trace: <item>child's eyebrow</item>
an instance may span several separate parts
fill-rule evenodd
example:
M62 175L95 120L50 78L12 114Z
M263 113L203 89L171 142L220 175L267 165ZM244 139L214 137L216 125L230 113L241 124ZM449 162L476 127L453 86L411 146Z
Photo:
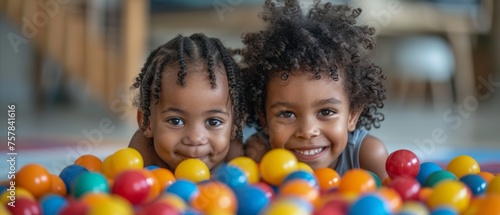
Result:
M204 113L211 114L220 114L218 113L223 114L229 116L229 113L226 111L218 109L211 109L213 110L209 110Z
M335 98L328 98L330 99L326 99L318 100L320 101L316 102L316 105L321 106L321 105L334 104L339 104L343 103L339 100Z
M169 107L171 108L168 108L162 111L161 114L163 114L171 111L172 112L180 113L181 114L186 112L180 109L176 108Z

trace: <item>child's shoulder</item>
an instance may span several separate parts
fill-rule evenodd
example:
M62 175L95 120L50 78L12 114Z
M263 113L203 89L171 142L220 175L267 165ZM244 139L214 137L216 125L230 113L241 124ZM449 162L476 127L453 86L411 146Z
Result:
M388 156L388 153L386 148L382 141L378 138L370 134L367 134L362 143L359 153L359 158L360 166L364 169L370 170L379 176L383 180L387 175L385 168L385 163Z

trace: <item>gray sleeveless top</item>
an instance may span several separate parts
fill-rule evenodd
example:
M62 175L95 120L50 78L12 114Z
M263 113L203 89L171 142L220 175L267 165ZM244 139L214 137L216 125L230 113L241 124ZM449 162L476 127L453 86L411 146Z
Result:
M348 141L345 150L339 155L337 163L335 169L338 174L342 176L346 172L351 169L356 168L360 168L359 154L362 142L368 133L368 131L364 129L357 129L352 132L349 132L348 137ZM266 144L269 150L270 146L269 138L261 131L255 134L254 134L263 140Z

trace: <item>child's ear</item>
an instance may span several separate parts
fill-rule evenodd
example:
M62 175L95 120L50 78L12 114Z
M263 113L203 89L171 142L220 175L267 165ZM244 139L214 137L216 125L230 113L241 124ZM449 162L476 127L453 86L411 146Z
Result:
M142 129L141 130L144 136L148 138L152 138L153 137L151 127L151 122L152 121L148 120L148 124L144 130ZM137 121L139 128L142 128L143 124L144 118L143 112L142 111L138 109L137 112Z
M360 116L362 112L362 108L361 110L354 110L350 112L348 122L348 131L351 132L355 130L356 128L357 123Z

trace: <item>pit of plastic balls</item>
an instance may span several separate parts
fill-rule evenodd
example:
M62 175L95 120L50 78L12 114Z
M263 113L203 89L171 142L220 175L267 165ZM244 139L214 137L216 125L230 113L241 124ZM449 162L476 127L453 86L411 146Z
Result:
M72 164L66 167L57 175L51 174L42 165L30 164L22 167L17 173L14 181L2 187L0 214L89 215L122 215L133 214L146 215L157 214L164 215L183 214L187 215L204 214L279 215L312 214L316 215L363 214L426 214L437 215L460 214L500 214L500 176L487 172L482 172L478 163L474 158L464 155L453 158L444 168L432 162L420 162L417 156L409 150L397 150L390 154L386 162L386 171L390 177L381 179L374 173L361 169L352 169L342 175L329 168L312 169L304 163L298 161L294 155L285 149L274 149L265 154L260 164L247 157L239 157L216 167L211 172L201 160L187 159L180 163L174 172L155 166L144 166L142 156L133 148L123 148L102 160L92 155L83 155Z

